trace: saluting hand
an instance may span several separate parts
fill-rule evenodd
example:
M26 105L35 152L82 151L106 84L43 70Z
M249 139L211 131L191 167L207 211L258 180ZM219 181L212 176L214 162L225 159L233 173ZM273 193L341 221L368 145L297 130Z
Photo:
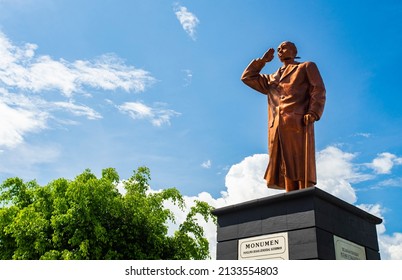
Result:
M261 59L262 60L266 63L272 61L274 57L274 52L275 52L273 48L271 48L267 51L266 51Z
M258 61L264 61L264 63L270 62L273 58L274 60L274 54L275 50L273 48L269 48L271 49L267 50L261 58L257 58Z

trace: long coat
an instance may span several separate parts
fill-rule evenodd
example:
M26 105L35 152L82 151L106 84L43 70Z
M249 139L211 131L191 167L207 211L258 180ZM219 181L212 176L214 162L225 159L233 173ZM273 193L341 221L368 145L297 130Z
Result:
M317 121L321 118L326 100L324 84L316 64L311 62L289 64L282 73L281 69L270 75L259 73L266 63L260 59L252 61L243 72L241 79L245 84L267 96L268 102L268 147L270 159L264 176L269 188L285 189L285 176L294 181L305 181L305 167L306 127L303 121L304 115L308 113L314 116ZM314 124L308 124L308 161L307 165L308 171L308 185L316 185L315 147L314 134Z

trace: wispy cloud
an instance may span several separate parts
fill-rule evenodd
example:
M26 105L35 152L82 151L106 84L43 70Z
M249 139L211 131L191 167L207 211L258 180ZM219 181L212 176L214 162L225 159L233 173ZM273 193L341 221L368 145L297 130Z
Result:
M144 70L136 68L132 66L125 65L122 59L113 54L105 54L92 61L77 61L73 63L71 68L79 73L77 76L77 82L78 86L84 85L102 89L103 90L111 90L122 89L128 92L134 91L135 92L141 92L151 85L155 82L155 78L150 75L150 73Z
M155 126L159 127L166 124L170 126L170 119L181 114L173 110L164 108L165 104L161 103L157 103L154 107L150 107L140 102L127 102L123 104L118 106L117 106L120 111L124 113L129 115L134 120L140 119L144 119L148 120Z
M147 71L125 64L123 60L113 54L106 54L91 60L78 60L71 62L63 59L55 60L47 55L36 55L38 46L29 42L22 45L15 45L4 33L0 32L0 147L14 148L24 142L26 134L38 132L48 128L48 119L56 119L55 112L63 112L68 114L93 120L101 119L103 115L86 104L79 104L73 100L75 95L93 96L88 92L95 89L106 91L122 90L129 92L143 92L154 83L155 79ZM160 109L151 111L153 115L152 122L156 126L168 123L170 118L176 112ZM60 123L68 124L73 122L60 119ZM44 97L51 96L51 100Z
M49 117L49 113L42 111L38 108L32 105L28 106L21 105L14 107L12 104L8 104L2 100L3 95L0 92L0 147L4 147L11 148L15 147L23 142L24 136L27 133L37 132L46 128L47 127L46 122Z
M104 90L112 90L121 89L128 91L141 92L156 80L146 71L130 66L125 65L121 59L112 54L105 54L91 61L78 60L73 62L70 62L63 59L55 60L47 55L41 55L37 56L35 52L38 46L34 44L28 43L22 46L15 46L4 34L0 32L0 82L6 86L18 89L36 92L47 91L57 91L70 98L75 93L83 92L86 87L98 88Z
M67 111L77 116L83 116L89 119L94 120L102 118L101 114L96 111L93 109L85 105L82 105L76 104L71 101L69 102L53 102L49 103L54 109Z
M206 169L210 169L212 165L212 164L211 160L207 160L201 164L201 167Z
M356 133L352 136L360 137L369 138L371 137L371 134L370 133L366 133L362 132L360 133Z
M184 87L186 87L190 85L192 81L193 76L192 71L188 69L185 69L181 71L184 73L185 76L184 79Z
M391 178L381 181L380 183L373 187L373 189L376 189L386 187L391 187L402 188L402 178L398 177L400 178Z
M180 6L177 2L174 6L174 10L177 18L185 31L193 40L196 40L196 28L200 22L198 18L192 13L188 11L186 7L182 6Z

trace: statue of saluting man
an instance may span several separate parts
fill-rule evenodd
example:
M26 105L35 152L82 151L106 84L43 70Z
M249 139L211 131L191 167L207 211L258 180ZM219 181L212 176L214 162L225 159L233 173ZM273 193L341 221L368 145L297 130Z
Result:
M278 57L283 64L275 73L269 75L260 73L265 64L273 60L275 50L271 48L260 58L255 59L246 67L240 79L250 87L267 96L268 102L268 148L270 157L265 176L268 188L284 189L288 192L314 186L317 182L316 175L314 129L314 122L321 118L326 100L323 80L315 63L311 62L297 62L297 49L294 43L286 41L279 45L277 52Z

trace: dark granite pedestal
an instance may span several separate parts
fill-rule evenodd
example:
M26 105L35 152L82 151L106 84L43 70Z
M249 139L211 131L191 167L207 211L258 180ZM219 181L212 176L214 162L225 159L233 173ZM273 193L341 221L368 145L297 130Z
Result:
M217 216L218 223L217 232L217 260L256 259L271 259L275 258L295 260L320 259L324 260L345 259L361 259L376 260L380 259L376 227L382 220L316 187L301 190L289 192L213 210L213 214Z

